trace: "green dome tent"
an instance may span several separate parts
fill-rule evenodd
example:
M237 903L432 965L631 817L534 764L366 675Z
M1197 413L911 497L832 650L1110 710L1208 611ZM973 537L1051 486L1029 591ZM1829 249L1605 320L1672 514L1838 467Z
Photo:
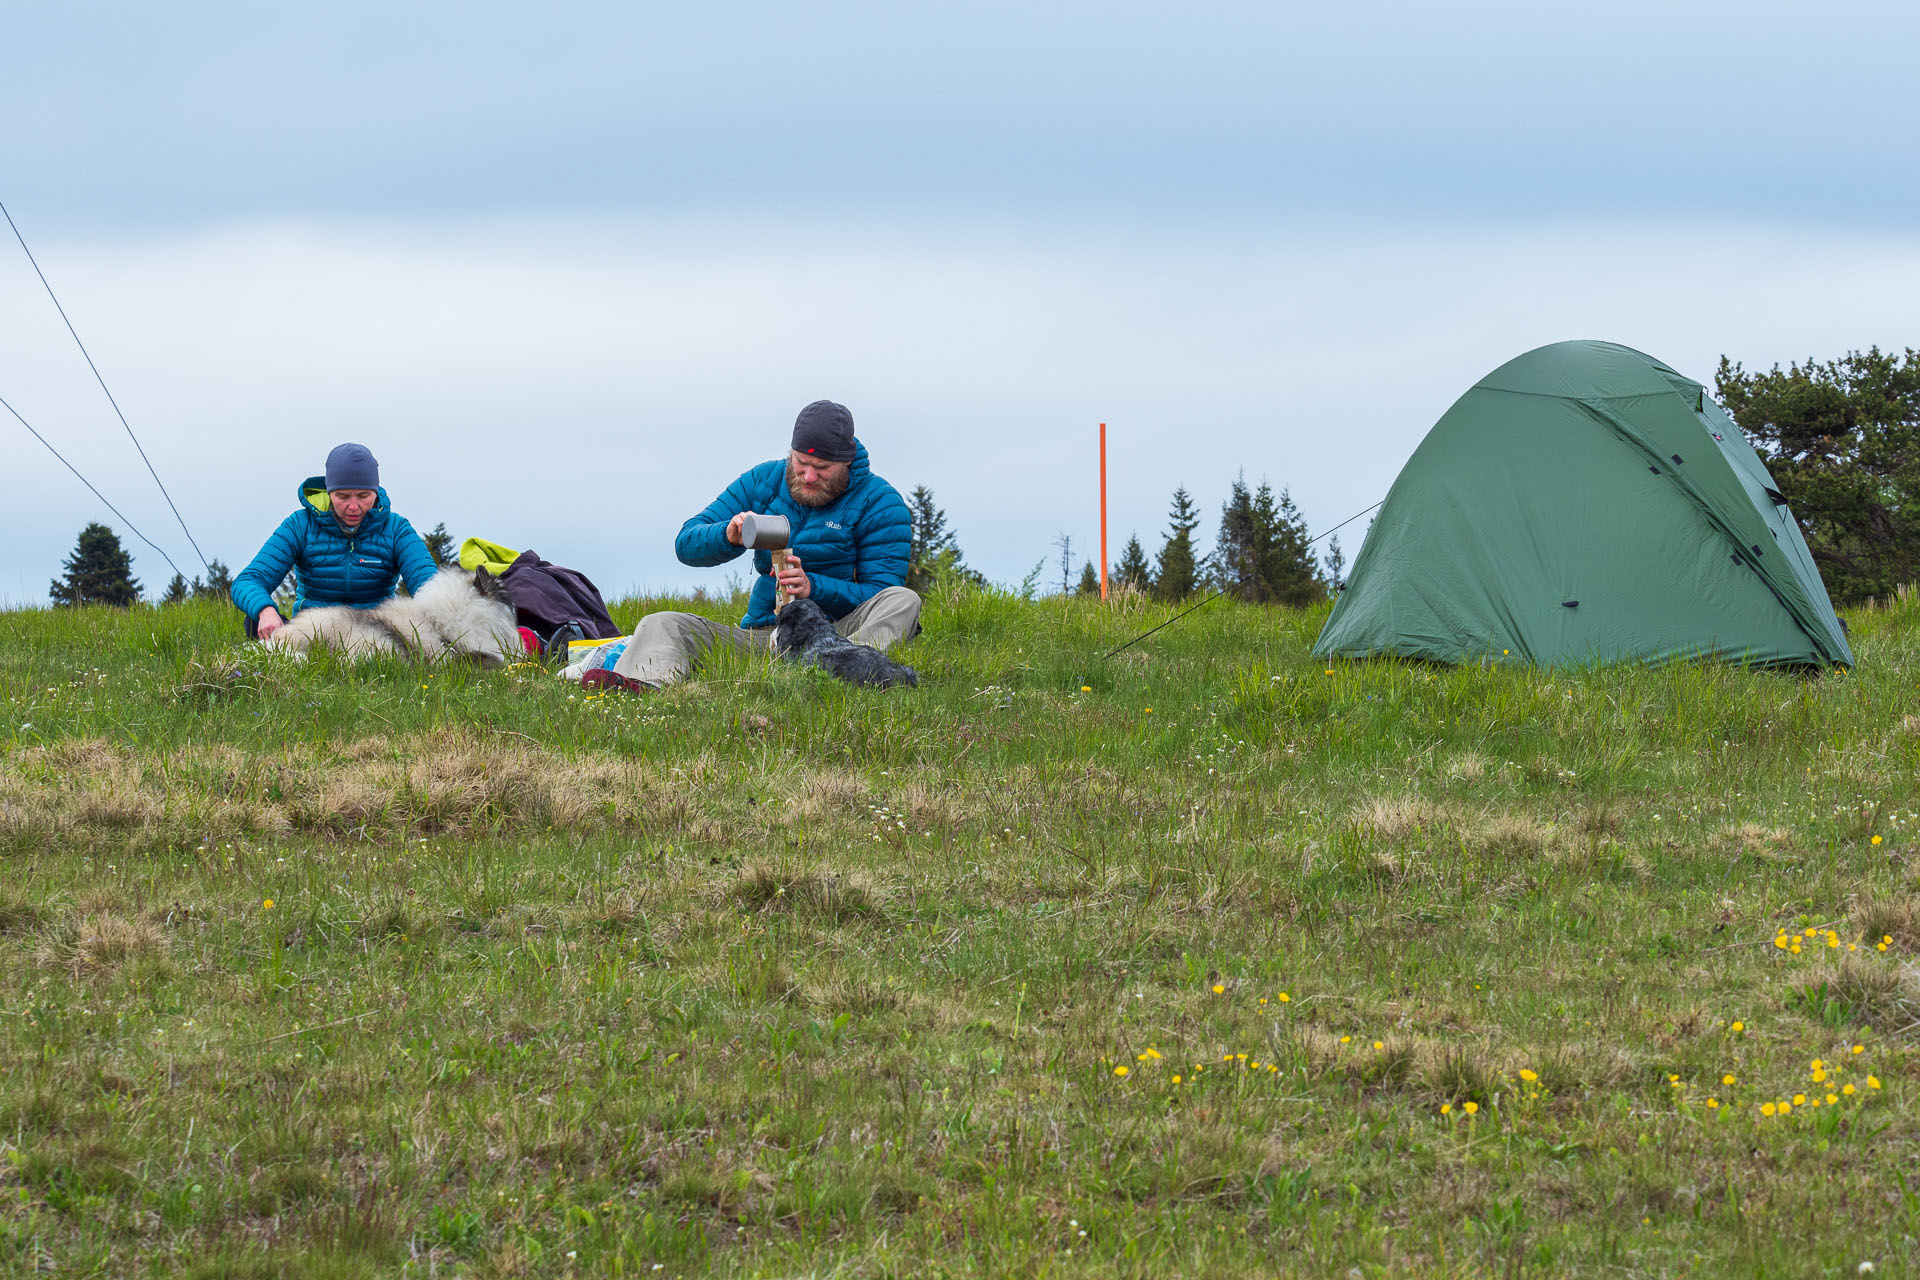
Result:
M1451 662L1489 660L1554 666L1712 658L1767 666L1852 665L1852 654L1801 533L1759 456L1703 387L1649 356L1617 344L1579 340L1546 346L1515 358L1474 385L1434 426L1395 480L1313 651L1321 657L1391 655Z

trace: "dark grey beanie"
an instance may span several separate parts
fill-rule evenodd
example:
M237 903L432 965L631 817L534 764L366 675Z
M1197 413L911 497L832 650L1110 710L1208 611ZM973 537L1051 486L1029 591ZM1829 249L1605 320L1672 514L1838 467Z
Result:
M796 418L791 447L794 451L811 455L829 462L851 462L856 456L853 419L849 410L843 405L827 400L820 400L805 406Z
M333 449L328 456L325 469L325 482L327 490L352 489L378 490L379 486L378 464L369 450L361 444L345 443Z

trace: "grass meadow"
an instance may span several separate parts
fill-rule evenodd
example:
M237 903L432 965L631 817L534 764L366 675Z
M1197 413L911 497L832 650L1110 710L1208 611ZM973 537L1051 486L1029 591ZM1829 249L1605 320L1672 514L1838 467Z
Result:
M0 1274L79 1276L1326 1276L1913 1275L1920 1255L1920 969L1920 600L1850 614L1859 668L1812 678L1715 666L1568 672L1315 662L1308 649L1324 615L1216 604L1109 662L1100 654L1171 610L969 592L929 600L925 635L898 652L922 672L919 690L857 691L796 668L724 658L690 685L645 698L585 697L543 671L277 661L239 644L237 615L214 605L0 614Z

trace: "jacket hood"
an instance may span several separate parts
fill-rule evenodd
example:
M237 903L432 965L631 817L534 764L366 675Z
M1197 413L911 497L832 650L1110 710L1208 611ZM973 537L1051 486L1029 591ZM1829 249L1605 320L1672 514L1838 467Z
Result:
M317 475L308 478L301 483L297 491L297 506L312 518L315 528L344 536L348 532L332 513L329 493L323 476ZM376 502L352 533L357 535L383 522L390 508L387 491L381 487L376 490Z

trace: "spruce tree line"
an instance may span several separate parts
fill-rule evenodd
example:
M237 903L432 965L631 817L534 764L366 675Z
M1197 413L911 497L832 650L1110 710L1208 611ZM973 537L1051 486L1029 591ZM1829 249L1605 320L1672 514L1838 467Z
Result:
M1235 479L1223 508L1213 550L1204 553L1196 540L1202 511L1182 485L1172 494L1168 527L1157 555L1150 560L1137 534L1130 536L1108 576L1111 590L1143 593L1161 601L1179 601L1203 591L1231 589L1250 603L1301 606L1323 598L1340 585L1345 562L1336 537L1330 542L1324 569L1315 558L1304 519L1284 488L1276 493L1266 480L1250 488L1243 474ZM982 584L985 577L966 565L946 515L928 485L914 487L908 499L913 532L906 586L921 593L942 580ZM1071 569L1072 538L1063 532L1055 541L1061 593L1086 596L1099 594L1099 570L1093 561L1085 559L1076 582Z
M1324 597L1338 587L1344 560L1336 539L1330 543L1325 571L1314 557L1304 519L1284 488L1277 495L1266 481L1250 489L1243 474L1236 478L1221 511L1220 524L1212 551L1202 555L1195 540L1201 512L1183 485L1175 490L1170 503L1168 527L1158 554L1151 563L1137 535L1131 536L1109 574L1110 589L1143 593L1162 601L1180 601L1202 591L1232 590L1248 603L1302 606ZM1079 593L1098 594L1098 573L1090 561L1083 569Z

